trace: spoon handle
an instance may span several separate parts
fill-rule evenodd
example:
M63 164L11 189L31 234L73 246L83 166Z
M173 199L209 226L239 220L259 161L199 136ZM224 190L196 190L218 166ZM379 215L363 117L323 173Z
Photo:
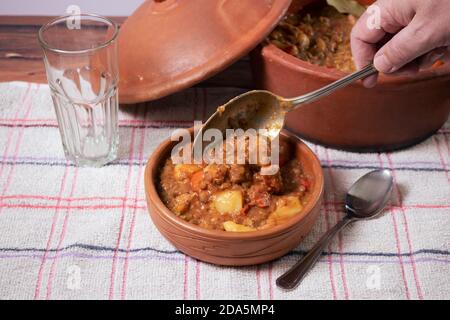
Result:
M344 87L356 81L367 77L378 72L373 65L374 64L370 64L362 69L351 74L328 85L317 90L301 96L294 98L288 100L295 106L293 110L299 107L300 104L312 102L320 98L328 95L339 89Z
M292 289L296 287L303 279L308 272L315 264L326 247L335 235L342 229L350 223L354 221L354 219L347 216L333 227L333 228L326 232L315 246L300 260L290 269L278 278L276 281L277 286L284 289Z

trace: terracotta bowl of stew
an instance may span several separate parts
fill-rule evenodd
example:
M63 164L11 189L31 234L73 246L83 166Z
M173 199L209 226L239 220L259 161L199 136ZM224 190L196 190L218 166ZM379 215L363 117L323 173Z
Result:
M308 197L300 212L278 224L262 230L243 232L232 232L220 230L208 229L191 223L179 217L166 206L161 197L161 172L176 143L169 139L163 142L150 157L145 170L145 185L146 197L150 216L160 233L178 249L189 256L212 264L234 266L252 265L267 262L280 257L296 247L311 230L319 214L324 185L324 179L322 169L319 161L312 151L299 139L284 132L280 136L282 143L288 143L292 148L291 157L298 160L301 164L303 173L308 179Z
M413 77L392 77L381 75L377 86L372 89L365 89L359 81L331 95L292 112L287 118L286 127L304 139L339 149L361 152L374 152L398 149L418 143L436 132L448 119L450 112L450 97L448 90L450 83L450 67L448 63L440 67L424 71ZM347 74L336 69L317 65L304 61L282 50L270 42L260 46L252 52L252 65L254 77L258 86L285 97L294 97L314 90L332 82ZM296 9L305 10L305 6L317 5L318 1L304 0L295 1Z

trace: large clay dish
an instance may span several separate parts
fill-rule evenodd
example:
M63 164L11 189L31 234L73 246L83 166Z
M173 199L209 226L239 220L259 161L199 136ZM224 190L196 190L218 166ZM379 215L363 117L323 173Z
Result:
M287 118L286 127L305 139L328 146L355 151L383 151L401 148L420 142L438 130L447 120L450 113L450 66L445 65L436 69L424 71L413 77L390 77L381 75L378 86L372 89L366 89L358 82L318 101L292 112ZM286 97L292 97L312 91L345 76L343 72L311 64L296 58L284 52L273 45L267 43L252 52L252 62L255 79L259 87L269 90ZM298 0L306 4L312 0Z
M161 234L182 252L197 259L214 264L235 266L259 264L275 259L282 256L297 246L312 228L319 214L324 184L323 172L319 161L312 151L301 141L284 133L281 139L288 139L296 144L296 156L302 161L305 173L312 178L311 196L303 211L286 222L270 229L251 232L239 233L209 230L191 224L173 214L162 202L157 191L160 169L175 144L169 139L161 144L149 159L145 171L145 188L148 207L151 218Z
M156 99L188 87L219 72L250 51L272 30L288 9L291 0L266 0L262 1L248 0L159 0L147 0L128 18L121 28L119 39L120 79L119 89L120 102L127 104Z

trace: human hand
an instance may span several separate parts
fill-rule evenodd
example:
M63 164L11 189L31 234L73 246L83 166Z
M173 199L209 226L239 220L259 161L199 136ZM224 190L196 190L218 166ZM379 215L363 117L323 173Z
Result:
M383 73L397 75L414 75L421 69L430 68L437 60L450 61L450 0L380 0L373 4L379 7L381 16L379 29L369 28L370 24L371 14L367 11L362 15L352 30L351 38L352 52L356 66L360 69L373 61L376 69ZM363 82L366 87L372 87L376 85L377 75L364 78Z

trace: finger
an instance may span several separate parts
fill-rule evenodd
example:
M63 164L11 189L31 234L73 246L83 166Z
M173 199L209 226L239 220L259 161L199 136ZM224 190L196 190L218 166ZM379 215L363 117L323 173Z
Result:
M363 79L362 82L364 87L368 88L372 88L376 86L378 79L378 74L375 74Z
M357 69L361 69L367 65L373 62L373 59L377 51L376 43L385 37L386 33L383 29L376 29L371 32L367 33L367 21L370 17L368 13L366 12L359 18L357 23L352 30L351 37L351 46L353 59ZM378 78L378 74L374 74L362 80L363 86L367 88L372 88L376 86Z
M374 56L376 52L376 48L375 45L370 44L354 39L352 44L353 58L357 69L361 69L372 62ZM363 84L366 88L371 88L375 86L377 82L378 76L376 73L376 75L372 75L362 80Z
M436 38L433 31L433 28L413 19L411 23L399 32L375 54L374 63L377 70L384 73L391 73L397 71L408 63L430 51L436 47Z
M372 62L375 54L377 50L376 44L382 39L383 39L386 33L383 29L374 29L372 30L367 27L367 22L370 17L366 11L358 20L352 30L351 35L351 44L352 54L356 67L359 69Z
M400 69L394 72L389 74L389 76L415 76L420 70L419 62L417 61L413 61ZM363 79L363 83L365 87L370 88L374 87L376 84L376 80L373 80L369 78Z
M411 11L409 6L399 6L392 0L380 0L370 7L358 20L352 30L351 37L352 54L354 58L355 64L359 69L372 62L376 52L378 51L379 43L390 34L396 33L409 23L413 17L413 11ZM379 14L379 19L376 18Z
M398 76L415 76L420 70L419 62L417 61L413 61L404 66L398 70L394 72L389 74L389 75Z
M408 10L397 9L402 6L395 6L393 0L380 0L375 3L373 9L369 8L358 20L351 33L351 45L353 58L356 66L360 69L373 62L374 57L380 45L387 42L391 38L391 34L396 33L409 23L413 16L412 12ZM367 77L361 81L366 88L371 88L376 85L378 78L378 74ZM380 14L379 26L374 25L375 14ZM397 8L396 11L389 10L393 8Z

